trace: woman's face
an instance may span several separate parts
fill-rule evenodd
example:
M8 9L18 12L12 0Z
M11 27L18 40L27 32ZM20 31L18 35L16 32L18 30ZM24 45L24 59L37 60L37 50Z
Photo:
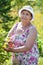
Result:
M29 23L31 21L32 17L30 12L25 10L24 9L21 13L21 17L20 17L22 22Z

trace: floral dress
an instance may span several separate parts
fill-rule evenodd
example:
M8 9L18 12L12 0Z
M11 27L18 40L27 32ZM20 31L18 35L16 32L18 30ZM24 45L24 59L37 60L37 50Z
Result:
M36 40L35 41L33 46L29 51L25 52L17 53L17 59L19 60L20 64L18 65L37 65L39 54L39 53ZM12 38L15 37L15 43L14 41L15 47L17 47L25 45L27 36L29 35L29 29L27 28L23 34L18 35L15 33L13 37L12 35ZM16 27L18 26L17 24ZM13 57L14 57L14 56L13 55ZM13 58L13 60L14 60L14 59Z

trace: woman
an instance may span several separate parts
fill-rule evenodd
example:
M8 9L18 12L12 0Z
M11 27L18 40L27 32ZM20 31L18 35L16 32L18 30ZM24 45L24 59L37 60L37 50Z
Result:
M14 42L15 46L14 48L4 48L4 50L7 50L5 51L10 52L17 53L17 57L18 61L22 64L20 65L37 65L38 61L39 53L36 40L37 38L37 31L35 27L33 26L35 25L32 25L31 21L35 20L34 19L34 15L33 10L31 6L25 6L19 10L19 16L21 20L21 22L19 22L15 25L13 27L8 34L9 38L10 36L12 41L10 42ZM14 55L13 57L13 65L14 65ZM19 65L19 64L18 63L18 65Z

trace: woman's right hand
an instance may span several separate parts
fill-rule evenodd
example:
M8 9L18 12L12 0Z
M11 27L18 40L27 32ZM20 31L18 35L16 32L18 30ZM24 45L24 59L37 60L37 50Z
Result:
M14 48L15 47L14 43L10 42L8 42L8 45L10 48Z

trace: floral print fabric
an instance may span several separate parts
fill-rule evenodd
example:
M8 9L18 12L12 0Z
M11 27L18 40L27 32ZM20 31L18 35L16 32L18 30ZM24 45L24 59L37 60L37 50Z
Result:
M35 41L33 46L29 51L20 53L17 53L17 59L19 60L20 64L21 65L37 65L39 54L39 53L36 41ZM15 43L14 41L15 47L17 47L25 45L27 36L29 35L29 29L26 29L24 33L20 35L16 35L16 33L13 37L12 35L12 38L15 37ZM17 27L17 26L16 25L16 27Z

